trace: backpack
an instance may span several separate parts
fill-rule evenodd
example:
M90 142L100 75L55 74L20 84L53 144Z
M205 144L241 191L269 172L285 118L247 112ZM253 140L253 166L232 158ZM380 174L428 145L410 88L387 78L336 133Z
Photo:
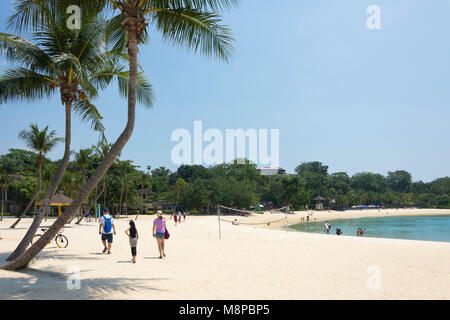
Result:
M103 228L105 233L110 233L112 228L112 217L108 217L110 218L104 218L104 224Z

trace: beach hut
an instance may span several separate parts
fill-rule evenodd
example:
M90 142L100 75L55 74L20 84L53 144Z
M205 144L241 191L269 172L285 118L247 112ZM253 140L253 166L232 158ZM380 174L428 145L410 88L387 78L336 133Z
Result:
M62 211L62 207L65 207L70 206L73 200L61 193L58 193L53 196L50 203L50 207L56 207L58 210L58 216L61 216ZM40 202L36 202L36 206L41 206L42 204L42 199Z
M316 203L316 210L322 211L323 209L323 202L325 199L319 195L318 197L314 198L314 200Z
M330 200L329 198L330 207L331 209L335 209L336 207L336 200L332 198Z

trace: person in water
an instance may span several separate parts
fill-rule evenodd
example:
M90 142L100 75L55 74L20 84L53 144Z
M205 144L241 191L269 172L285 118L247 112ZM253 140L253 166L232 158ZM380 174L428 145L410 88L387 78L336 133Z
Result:
M164 253L165 246L164 241L165 243L166 223L162 216L162 211L158 211L157 213L157 217L154 221L153 226L153 235L156 239L160 255L159 258L161 259L166 256L165 251Z
M129 238L130 248L131 246L132 262L136 264L137 248L137 242L138 244L139 235L135 225L135 221L130 220L129 225L129 227L125 232Z

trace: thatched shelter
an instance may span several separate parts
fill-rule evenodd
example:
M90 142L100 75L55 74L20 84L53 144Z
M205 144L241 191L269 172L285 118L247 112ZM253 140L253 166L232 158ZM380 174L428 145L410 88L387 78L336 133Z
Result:
M58 193L53 196L50 203L50 207L54 207L58 208L58 216L61 216L62 207L65 207L70 206L73 200L70 198L61 193ZM36 202L36 206L41 206L42 204L42 200L38 202Z
M319 196L313 199L315 202L316 200L316 210L322 211L323 209L323 202L325 199L319 195Z

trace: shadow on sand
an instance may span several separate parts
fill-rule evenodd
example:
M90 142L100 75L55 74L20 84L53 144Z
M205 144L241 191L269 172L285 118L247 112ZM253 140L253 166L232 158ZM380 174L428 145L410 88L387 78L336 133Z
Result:
M0 271L0 300L11 299L37 300L42 299L60 300L65 299L101 299L118 295L133 299L133 293L145 291L150 293L145 298L153 299L151 292L165 291L159 285L167 278L136 278L123 276L119 277L113 277L85 278L83 275L92 270L81 270L77 273L65 272L59 272L35 269L31 267L16 272ZM76 259L80 260L93 259L99 259L95 257L80 257L75 255L65 254L55 254L47 251L44 258L63 259ZM4 264L10 252L0 253L0 265ZM76 289L77 279L80 279L80 289ZM104 275L108 275L108 271L104 269ZM117 263L125 263L125 261L120 261ZM131 263L131 261L126 261L126 263Z
M0 276L0 300L11 299L37 300L42 299L60 300L65 299L101 299L121 294L127 297L133 298L133 293L143 290L148 291L164 291L154 285L168 279L162 278L128 278L124 277L106 278L95 278L83 279L83 273L90 271L88 270L81 270L78 274L47 271L29 268L18 272L13 272L1 271ZM79 284L81 288L76 289L77 279L80 279ZM153 298L150 293L147 298Z

